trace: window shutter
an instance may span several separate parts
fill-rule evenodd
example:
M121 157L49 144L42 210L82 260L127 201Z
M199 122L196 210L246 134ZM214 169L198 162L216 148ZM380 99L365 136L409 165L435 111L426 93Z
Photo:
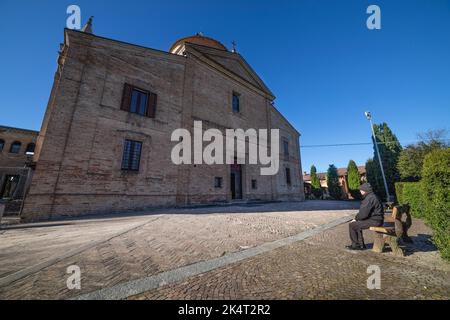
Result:
M150 92L149 93L147 104L147 117L154 118L155 116L157 100L157 94Z
M126 83L124 85L122 98L121 109L121 110L128 111L130 110L131 97L132 91L132 86Z

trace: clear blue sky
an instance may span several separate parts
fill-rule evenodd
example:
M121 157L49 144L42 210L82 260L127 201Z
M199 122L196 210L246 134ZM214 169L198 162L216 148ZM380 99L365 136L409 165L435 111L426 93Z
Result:
M231 41L236 40L240 52L277 96L276 106L302 134L301 143L305 145L363 142L370 142L370 128L362 113L367 109L371 110L377 122L387 121L402 143L415 140L417 132L440 128L449 129L450 117L450 0L397 0L285 1L243 0L97 1L34 1L0 0L0 31L2 47L0 51L1 75L0 124L35 129L40 128L56 67L58 44L63 41L63 29L67 18L66 7L71 4L80 5L83 24L90 15L94 16L94 34L166 51L177 38L201 32L218 40L230 47ZM306 172L313 162L322 172L332 162L339 167L347 165L349 158L361 165L373 154L371 146L308 148L302 149L303 167ZM382 15L382 29L371 31L366 28L366 8L371 4L380 5Z

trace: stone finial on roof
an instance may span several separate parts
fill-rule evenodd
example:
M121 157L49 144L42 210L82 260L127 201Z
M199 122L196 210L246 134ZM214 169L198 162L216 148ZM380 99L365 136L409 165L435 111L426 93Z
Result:
M92 26L93 16L91 16L81 30L83 32L92 34L93 33L92 28Z
M233 39L232 44L232 52L235 53L237 52L236 46L238 45L236 43Z

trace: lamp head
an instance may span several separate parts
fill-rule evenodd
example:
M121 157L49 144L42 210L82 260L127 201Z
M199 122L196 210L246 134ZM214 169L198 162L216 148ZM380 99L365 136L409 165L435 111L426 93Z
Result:
M372 118L371 112L367 111L366 110L365 115L368 120L371 120Z

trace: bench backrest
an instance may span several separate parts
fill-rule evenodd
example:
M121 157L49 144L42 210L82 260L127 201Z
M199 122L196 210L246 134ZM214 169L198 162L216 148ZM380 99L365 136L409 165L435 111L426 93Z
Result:
M405 222L408 229L411 226L412 222L412 218L410 212L410 206L407 204L403 205L396 206L394 207L392 213L392 219L400 221L402 221L403 215L406 215L406 219Z
M401 220L402 217L405 213L408 217L410 214L410 206L407 204L403 205L399 205L394 207L392 213L392 218L397 220Z

